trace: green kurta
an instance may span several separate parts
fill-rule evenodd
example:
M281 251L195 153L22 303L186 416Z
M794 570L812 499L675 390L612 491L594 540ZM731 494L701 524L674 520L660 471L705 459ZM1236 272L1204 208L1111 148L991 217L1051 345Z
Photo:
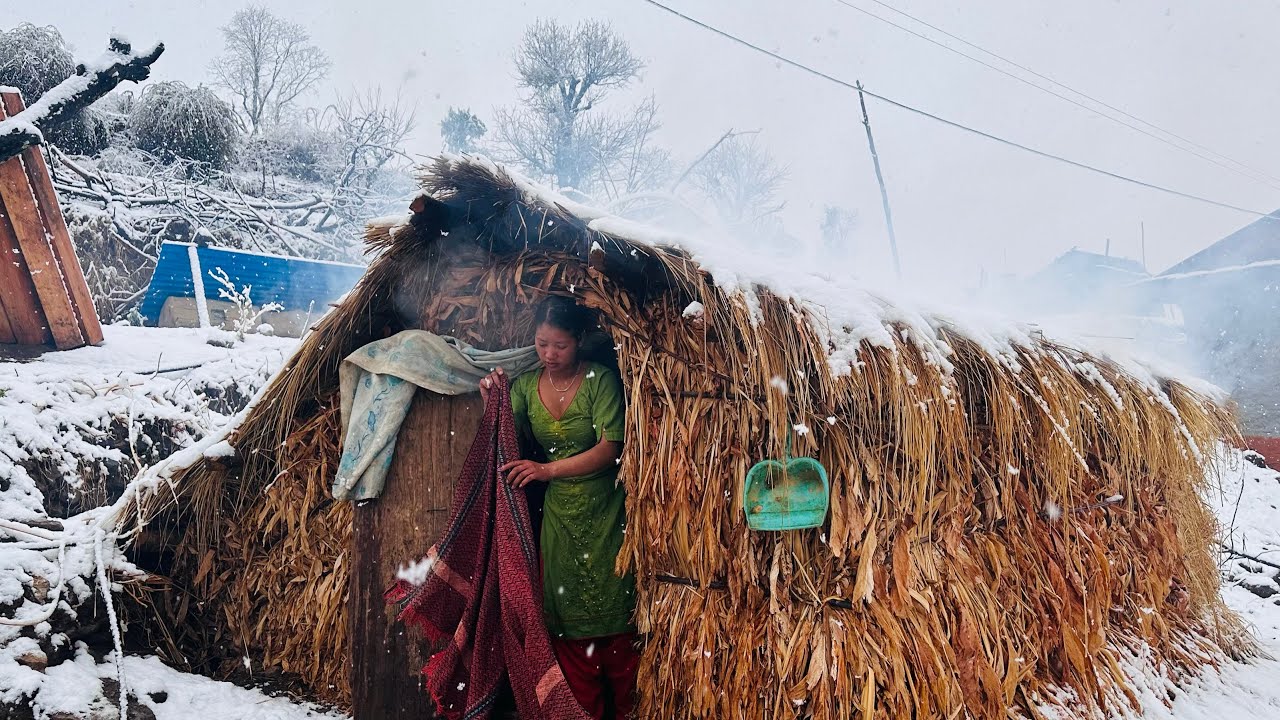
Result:
M545 620L552 637L577 638L598 637L633 631L634 577L617 577L613 568L623 540L625 524L623 487L617 483L617 467L612 465L593 474L551 480L545 497L541 533L542 570ZM597 363L588 363L580 387L559 421L550 414L537 391L541 369L518 377L512 385L511 396L516 422L536 440L552 462L583 453L595 446L603 438L622 442L624 414L622 386L615 372Z

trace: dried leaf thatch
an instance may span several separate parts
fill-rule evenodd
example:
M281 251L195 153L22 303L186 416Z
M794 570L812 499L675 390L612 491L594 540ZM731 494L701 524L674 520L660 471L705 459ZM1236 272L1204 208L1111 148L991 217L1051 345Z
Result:
M190 468L174 487L178 502L158 494L146 510L156 545L168 548L170 583L148 594L169 648L254 652L266 665L299 674L321 697L348 698L345 615L351 511L325 495L340 450L334 397L339 360L362 344L407 326L428 328L492 348L529 342L531 303L549 293L570 294L596 310L615 344L629 400L622 474L628 490L629 532L618 566L638 574L638 624L646 639L640 673L642 718L1006 717L1007 709L1059 703L1081 713L1135 701L1122 668L1127 653L1147 653L1176 673L1252 650L1237 621L1221 604L1210 548L1217 528L1199 496L1213 443L1235 431L1227 411L1172 380L1154 384L1106 361L1045 340L1029 339L1001 357L944 324L935 332L952 351L945 368L891 323L893 345L863 343L853 372L835 373L812 310L759 288L753 303L718 287L683 254L594 232L582 218L483 162L447 159L429 169L411 225L370 228L369 243L381 252L360 285L318 325L234 435L238 467L206 463ZM817 456L832 474L831 513L823 528L780 534L748 532L743 514L741 480L754 460L781 455L793 422L808 426L795 451ZM705 307L700 318L682 312L695 299Z

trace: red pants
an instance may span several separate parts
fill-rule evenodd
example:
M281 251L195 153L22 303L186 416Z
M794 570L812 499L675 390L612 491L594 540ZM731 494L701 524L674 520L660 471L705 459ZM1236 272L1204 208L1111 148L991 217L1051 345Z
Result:
M590 716L599 720L610 717L622 720L631 716L634 710L636 680L639 657L634 634L628 633L596 638L570 639L553 638L552 642L558 662L574 696ZM614 711L612 715L605 715L610 704Z

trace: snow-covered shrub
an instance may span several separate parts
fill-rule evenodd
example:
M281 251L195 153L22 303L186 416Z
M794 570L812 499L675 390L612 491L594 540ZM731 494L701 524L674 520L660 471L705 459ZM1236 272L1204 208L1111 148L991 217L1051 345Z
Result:
M251 286L246 285L238 289L223 269L218 267L208 273L219 286L218 291L219 297L235 305L236 313L232 330L239 341L243 341L247 333L253 332L261 326L272 327L260 321L265 314L282 310L283 306L274 302L267 303L256 309L251 297Z
M283 175L306 182L333 183L344 168L344 159L340 153L340 140L329 131L299 123L271 127L258 135L245 140L238 151L237 168L260 176Z
M31 102L74 73L75 63L74 58L58 30L51 26L39 27L29 23L23 23L6 32L0 32L0 84L14 86L22 91L26 102Z
M180 158L206 164L219 169L225 168L233 157L238 137L238 130L232 107L203 85L193 88L179 81L169 81L149 85L141 95L131 119L132 130L138 147L158 155L166 160Z
M75 69L75 59L58 30L52 26L39 27L26 22L6 32L0 32L0 85L9 85L21 90L24 100L28 105L73 74ZM85 155L95 154L106 146L109 136L104 119L92 109L86 109L69 117L60 124L43 129L47 140L67 152Z

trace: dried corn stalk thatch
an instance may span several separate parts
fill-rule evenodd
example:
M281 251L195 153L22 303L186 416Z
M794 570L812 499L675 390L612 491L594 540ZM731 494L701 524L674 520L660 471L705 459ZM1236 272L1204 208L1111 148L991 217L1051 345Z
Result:
M596 310L614 341L629 400L622 474L627 487L629 526L619 567L638 574L637 622L646 639L640 674L642 718L1005 717L1008 709L1058 703L1079 714L1135 701L1122 668L1127 653L1147 653L1176 673L1251 651L1251 643L1219 600L1210 547L1216 528L1199 495L1211 446L1234 429L1227 411L1176 382L1135 377L1116 365L1043 339L1029 337L997 354L940 321L931 332L951 351L944 363L910 335L921 328L889 325L893 342L862 343L856 368L832 368L829 339L814 309L758 288L752 300L719 287L678 250L662 250L590 229L583 210L552 202L487 163L448 158L428 170L423 184L435 197L416 204L412 224L370 228L370 244L381 253L358 288L318 325L233 436L237 465L197 464L142 510L156 545L166 547L168 583L141 594L173 658L186 650L252 653L266 666L298 674L320 697L346 700L346 559L351 514L325 495L339 453L335 393L339 360L359 346L404 327L425 327L492 348L529 342L531 303L549 293L571 294ZM795 452L817 456L832 473L831 513L824 528L779 534L749 533L743 516L741 480L754 460L780 455L793 422L806 425ZM683 312L692 300L704 306L698 317Z

